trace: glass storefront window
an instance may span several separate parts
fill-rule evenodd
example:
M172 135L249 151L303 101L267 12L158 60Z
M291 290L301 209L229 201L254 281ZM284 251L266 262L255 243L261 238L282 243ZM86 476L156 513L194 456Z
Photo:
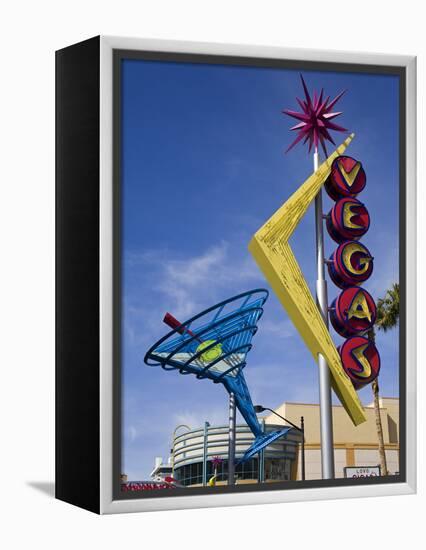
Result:
M264 481L286 481L291 479L291 460L284 458L271 458L265 457L265 470ZM181 482L184 486L195 485L201 485L203 481L203 462L198 462L175 469L175 478ZM236 466L236 480L252 480L257 481L259 476L258 458L254 458L244 463ZM228 465L227 460L223 460L223 462L217 466L217 482L226 482L228 479ZM210 459L207 463L207 482L214 474L214 469Z
M198 484L202 484L203 472L202 473L203 466L202 461L198 463L190 464L175 469L175 478L181 482L185 486ZM258 458L253 458L245 463L236 466L236 479L250 479L258 481ZM216 481L219 482L228 480L228 464L226 459L216 468L217 476ZM207 463L207 482L214 474L214 469L210 459Z

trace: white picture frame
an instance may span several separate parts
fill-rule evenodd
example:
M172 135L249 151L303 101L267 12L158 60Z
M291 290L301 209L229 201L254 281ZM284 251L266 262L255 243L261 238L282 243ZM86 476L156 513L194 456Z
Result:
M100 36L99 41L99 274L99 366L99 442L99 508L95 511L104 514L272 503L327 499L410 494L416 492L416 58L411 56L302 49L291 49L253 45L221 44ZM311 62L351 65L378 67L402 67L405 75L405 129L405 173L406 188L405 209L405 239L406 263L405 281L406 289L405 318L405 363L406 367L405 396L406 407L405 416L405 450L406 478L404 482L343 486L331 486L278 490L263 490L210 494L194 494L147 498L115 498L113 485L114 471L114 421L113 416L114 394L114 278L114 228L113 223L114 195L114 56L115 51L135 51L261 59L290 60L302 63Z

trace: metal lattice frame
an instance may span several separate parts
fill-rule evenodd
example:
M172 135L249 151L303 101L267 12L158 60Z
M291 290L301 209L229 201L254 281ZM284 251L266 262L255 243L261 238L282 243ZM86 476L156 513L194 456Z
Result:
M195 374L198 379L210 378L216 383L224 381L225 377L230 376L235 377L246 365L246 356L252 346L251 341L257 330L257 324L263 313L263 306L269 294L266 289L256 289L238 295L221 302L205 310L182 324L164 336L149 349L144 358L145 363L150 366L160 366L166 370L178 370L182 374ZM206 359L208 352L220 346L222 352L211 360ZM213 368L222 362L229 368L219 371ZM206 343L212 341L200 349L200 342Z
M166 370L177 370L182 374L193 374L199 379L207 378L216 383L222 383L230 396L230 416L228 466L228 483L233 484L234 476L235 448L235 408L239 410L255 437L255 441L239 460L238 463L246 461L277 439L286 435L289 431L289 427L270 433L264 433L258 421L242 369L246 366L246 357L252 346L251 341L257 330L257 324L263 313L263 306L269 295L266 289L254 289L228 299L202 312L181 324L173 318L173 329L150 348L143 359L148 366L160 366Z

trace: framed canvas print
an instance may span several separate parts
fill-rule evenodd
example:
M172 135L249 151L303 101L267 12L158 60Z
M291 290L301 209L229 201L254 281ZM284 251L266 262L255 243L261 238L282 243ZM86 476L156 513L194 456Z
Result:
M57 343L56 348L56 497L98 513L109 513L408 493L416 490L415 343L416 268L415 119L415 57L163 41L97 36L56 52L57 189L56 262Z

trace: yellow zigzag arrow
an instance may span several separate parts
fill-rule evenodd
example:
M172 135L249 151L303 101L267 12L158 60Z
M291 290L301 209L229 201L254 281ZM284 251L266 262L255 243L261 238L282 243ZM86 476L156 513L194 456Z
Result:
M355 135L351 134L336 150L274 214L255 234L249 245L249 250L300 334L316 361L319 353L325 357L331 373L333 389L355 425L365 422L366 417L361 403L351 381L344 371L341 363L341 359L294 255L288 241L313 200L330 174L332 161L344 152Z

